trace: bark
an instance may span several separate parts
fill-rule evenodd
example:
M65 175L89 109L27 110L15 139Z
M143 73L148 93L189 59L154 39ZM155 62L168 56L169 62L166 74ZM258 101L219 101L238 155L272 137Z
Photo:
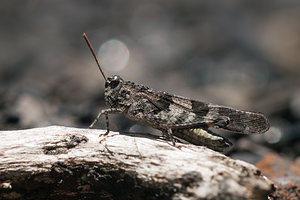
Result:
M11 131L0 131L0 138L1 142L0 149L0 199L266 199L274 188L272 182L265 178L255 166L242 161L232 159L224 155L201 146L177 143L175 147L169 142L148 134L117 133L112 131L100 144L98 134L106 132L102 130L71 128L59 126L51 126L49 127Z

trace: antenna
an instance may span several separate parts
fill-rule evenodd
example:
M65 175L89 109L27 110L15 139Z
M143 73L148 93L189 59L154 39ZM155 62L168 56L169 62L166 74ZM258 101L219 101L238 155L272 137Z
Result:
M85 33L83 33L83 36L86 42L92 53L97 64L99 69L105 80L106 81L107 81L106 77L103 72L101 68L95 53L92 46L89 41Z

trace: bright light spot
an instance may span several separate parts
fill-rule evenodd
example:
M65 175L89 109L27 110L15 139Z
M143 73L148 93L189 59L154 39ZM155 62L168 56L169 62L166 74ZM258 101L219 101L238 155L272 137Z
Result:
M105 42L101 45L99 50L98 52L98 56L100 59L100 63L102 67L108 70L113 71L119 71L125 68L129 60L130 53L126 45L122 42L118 40L113 39Z
M278 143L282 137L282 132L279 128L275 127L271 127L264 135L265 140L269 143L274 144L274 143Z
M136 132L140 132L138 131L142 130L140 125L134 125L130 127L129 132L134 132L132 133Z

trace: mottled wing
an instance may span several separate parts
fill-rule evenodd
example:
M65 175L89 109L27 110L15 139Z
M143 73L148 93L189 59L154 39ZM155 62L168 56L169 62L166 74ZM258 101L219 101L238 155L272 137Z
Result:
M245 134L262 133L266 132L269 128L270 127L269 123L267 119L262 113L245 111L234 109L229 107L214 105L209 105L209 111L207 115L208 119L209 118L217 116L225 116L229 118L229 123L225 126L220 128Z
M155 107L169 117L172 124L168 125L180 128L195 128L200 127L204 125L211 126L217 126L224 129L232 131L246 134L259 133L263 133L269 129L269 125L268 121L264 115L260 113L245 111L238 110L228 107L215 105L198 101L193 100L183 97L173 95L163 92L151 92L143 91L144 95L143 96L149 100ZM226 121L222 125L222 120Z
M169 128L182 128L206 126L207 123L209 123L205 117L208 112L208 104L189 100L189 99L182 97L171 95L167 93L163 92L157 92L150 90L146 90L144 91L139 91L136 95L142 99L146 99L152 105L154 114L151 120L162 122L160 126L165 126ZM197 108L202 108L197 111L197 114L193 112L193 108ZM214 122L210 120L210 123Z

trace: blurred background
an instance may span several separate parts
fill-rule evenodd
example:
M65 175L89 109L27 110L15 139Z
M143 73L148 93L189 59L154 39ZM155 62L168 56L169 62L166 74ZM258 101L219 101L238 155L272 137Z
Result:
M299 162L300 146L300 2L293 0L239 1L235 0L219 1L194 1L190 0L148 1L129 0L125 1L96 0L92 1L48 1L30 0L21 2L12 0L1 2L0 13L0 126L1 130L20 129L53 125L87 127L101 109L107 108L104 101L104 81L82 36L84 31L91 41L106 75L118 74L126 80L130 80L163 91L207 102L224 105L240 109L258 111L267 115L271 123L271 129L263 135L255 135L247 136L221 132L232 140L236 146L228 155L253 163L258 162L271 152L288 159L292 162ZM156 132L155 130L135 124L120 115L111 115L111 130ZM105 129L104 119L101 119L96 127Z

